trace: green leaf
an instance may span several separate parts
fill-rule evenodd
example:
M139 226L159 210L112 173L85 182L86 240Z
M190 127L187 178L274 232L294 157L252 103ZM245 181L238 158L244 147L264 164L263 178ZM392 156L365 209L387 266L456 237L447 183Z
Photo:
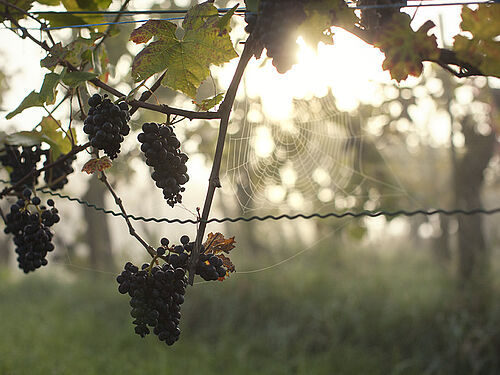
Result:
M0 4L0 22L5 20L6 19L4 15L9 14L10 17L12 17L17 20L21 19L26 17L24 13L7 5ZM17 0L12 3L15 5L19 8L25 11L28 11L31 7L34 0Z
M39 93L32 91L21 103L15 110L7 115L5 119L10 119L24 110L31 107L42 106L45 104L53 104L55 101L56 93L55 89L60 79L60 75L55 73L49 73L45 75L45 78Z
M249 12L253 13L257 13L258 11L259 4L259 0L245 0L246 10Z
M61 1L59 0L37 0L38 3L51 6L55 6L59 5Z
M73 41L65 47L67 51L66 60L75 66L79 65L83 62L91 62L92 58L91 52L95 44L96 40L100 39L104 34L100 33L92 33L89 38L79 37Z
M48 22L50 27L54 27L55 28L69 26L80 25L84 25L89 23L93 24L94 23L98 23L102 22L102 16L97 16L90 18L89 16L87 21L80 17L76 15L70 14L65 14L49 13L47 14L41 14L40 17Z
M455 36L454 45L453 47L457 54L458 58L469 63L477 68L485 75L500 77L500 41L498 40L500 35L500 6L491 5L481 4L475 11L465 6L462 9L462 18L461 27L463 31L469 32L473 35L471 39L461 35Z
M176 37L177 26L169 21L151 20L132 32L130 39L136 43L147 43L153 36L156 40L146 46L134 59L132 66L132 75L135 81L141 81L167 69L167 73L162 82L163 85L182 92L192 98L196 97L196 92L200 85L210 74L209 68L212 64L221 65L237 56L229 36L230 27L228 23L221 31L220 19L217 9L210 3L202 3L189 10L182 24L184 35L181 40Z
M42 133L35 131L23 131L15 133L8 135L5 139L5 143L11 145L25 146L28 147L40 144L42 140Z
M75 87L87 81L94 79L98 76L96 73L88 72L75 71L73 72L66 72L63 77L62 80L65 84L71 87Z
M223 15L219 20L218 25L221 32L225 32L223 31L230 25L230 21L235 12L238 7L239 4L237 4Z
M104 17L99 14L91 14L79 15L50 13L52 14L44 14L40 17L48 21L51 27L58 27L74 25L80 25L105 23ZM44 0L44 3L48 5L58 5L62 2L67 11L98 11L107 9L111 3L111 0L64 0L60 1L52 0ZM101 31L105 30L107 26L105 25L98 26L89 26L90 30L96 28Z
M60 42L53 46L50 50L49 54L43 59L42 59L40 63L41 67L44 67L50 70L52 70L57 66L60 61L64 60L69 52L69 50L63 47Z
M216 95L216 96L202 100L200 103L196 102L195 103L199 111L200 110L207 111L212 108L216 106L218 104L223 100L224 94L220 93Z
M438 58L439 54L435 35L427 35L428 31L435 26L432 21L428 21L421 26L417 31L413 31L410 26L411 18L407 13L395 13L390 21L380 32L378 40L374 45L387 55L382 65L384 70L389 70L391 77L399 82L407 78L409 75L418 76L422 73L423 67L422 60L434 60Z

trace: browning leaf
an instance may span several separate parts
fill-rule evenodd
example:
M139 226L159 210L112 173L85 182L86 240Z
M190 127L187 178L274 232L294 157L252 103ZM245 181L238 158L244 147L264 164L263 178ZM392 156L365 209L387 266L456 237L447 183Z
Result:
M435 26L432 21L428 21L420 27L417 31L413 31L410 26L411 19L409 15L405 13L395 13L390 22L381 30L378 42L374 45L386 54L386 58L383 63L384 70L389 70L392 78L399 82L406 79L409 75L418 76L421 74L423 67L422 60L437 59L439 54L435 35L426 35L430 29Z
M104 170L109 169L112 165L112 161L106 156L99 158L93 158L86 162L82 168L82 172L86 172L88 174L93 174L96 172L100 172Z
M235 244L234 236L230 238L226 239L220 232L214 233L208 233L207 239L204 244L203 244L206 250L210 250L212 253L217 255L223 252L228 254L235 247L234 242Z
M221 259L223 260L223 266L230 272L235 272L235 267L233 263L231 261L229 257L227 257L223 254L217 254L216 256Z
M460 59L468 62L479 69L483 74L500 77L500 42L498 39L500 35L500 7L494 5L480 4L476 11L464 6L462 10L462 21L461 26L462 30L472 33L472 39L461 35L455 36L454 45L453 47Z

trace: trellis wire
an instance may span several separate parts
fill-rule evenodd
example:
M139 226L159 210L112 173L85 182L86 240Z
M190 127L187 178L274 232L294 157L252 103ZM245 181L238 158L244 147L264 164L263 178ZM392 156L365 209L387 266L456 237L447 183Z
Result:
M356 3L353 1L346 2L351 9L368 9L389 8L391 7L398 8L428 6L441 6L462 5L493 4L496 2L489 0L484 1L448 2L439 2L432 0L410 0L407 2L403 2L387 4L357 5L349 5ZM133 10L111 11L107 10L99 11L33 11L28 13L32 15L49 15L53 14L58 15L127 15L152 14L180 14L187 13L190 9L173 9L163 10ZM235 9L235 13L245 13L248 11L243 7ZM231 10L233 8L219 8L218 13L225 13ZM415 4L408 4L409 1L417 3Z
M233 217L211 218L206 221L208 223L221 223L228 222L233 223L241 221L245 222L256 221L264 221L271 220L276 221L285 219L289 220L304 219L318 219L335 218L339 219L347 217L359 218L362 217L374 217L385 216L389 217L402 216L410 217L420 214L427 216L439 214L450 216L462 214L467 216L479 214L490 215L500 213L500 207L491 209L483 209L481 208L468 210L455 208L450 210L440 209L433 209L427 210L421 209L410 211L405 210L389 211L382 210L376 211L366 211L354 212L348 211L341 213L330 212L325 214L317 213L307 214L301 213L290 215L291 214L272 215L244 217ZM51 191L45 188L37 188L36 190L40 192L78 203L101 212L117 217L124 217L136 221L161 223L196 224L202 220L194 219L161 218L138 216L129 214L127 215L100 207L85 200L56 192ZM0 178L1 183L7 183L9 182Z
M114 11L39 11L27 12L31 15L37 15L41 16L48 15L120 15L159 14L180 14L187 13L188 9L181 9L177 10L164 10ZM361 9L359 10L370 9L400 8L447 6L467 5L490 4L495 4L495 1L486 1L449 2L445 3L421 2L414 4L409 4L406 2L387 4L359 5L353 6L349 6L350 9ZM31 28L23 28L25 29L48 30L46 31L55 30L77 28L115 25L137 23L146 22L149 20L133 20L129 21L108 22L89 24L70 25L53 27ZM184 17L173 17L169 18L161 18L156 20L172 21L181 20ZM246 8L239 8L234 12L241 14L246 13ZM218 13L225 13L232 8L220 8ZM19 29L15 28L7 27L3 29Z

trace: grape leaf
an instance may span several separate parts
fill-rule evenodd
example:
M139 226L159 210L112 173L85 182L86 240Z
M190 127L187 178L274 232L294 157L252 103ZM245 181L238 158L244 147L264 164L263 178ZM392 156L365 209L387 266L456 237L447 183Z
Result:
M220 232L212 233L212 232L208 234L207 239L204 244L203 244L206 250L214 254L219 254L223 252L228 254L235 247L234 242L235 244L234 236L230 238L226 239Z
M49 21L51 27L59 27L73 25L84 25L89 24L93 25L106 22L103 16L99 14L87 14L83 15L51 13L41 14L41 18ZM63 0L59 1L53 0L45 0L45 3L51 3L49 5L58 5L62 2L67 11L95 11L104 10L108 8L112 1L113 0ZM106 29L107 25L98 25L96 26L89 26L91 29L96 28L101 31Z
M47 143L51 146L52 155L54 160L57 159L60 154L65 154L69 152L72 148L72 144L71 140L68 135L63 132L60 124L57 120L50 116L43 118L39 125L41 128L42 140ZM76 142L76 134L73 128L73 141Z
M16 20L18 20L25 17L25 14L18 10L7 5L0 4L0 22L7 19L6 15L10 16ZM32 4L35 0L17 0L13 2L15 6L25 11L27 11L31 8Z
M76 71L72 71L74 72L67 72L63 75L62 80L65 84L71 87L76 87L85 82L94 79L98 76L96 73L88 72Z
M235 267L234 265L229 258L230 257L227 257L223 254L217 254L216 256L221 259L223 260L223 266L230 272L236 272Z
M106 156L105 156L101 158L93 158L86 162L82 168L82 172L86 172L88 174L93 174L96 172L100 172L104 170L108 169L112 166L112 162L110 158Z
M44 81L41 88L39 93L32 91L28 96L24 98L20 105L13 111L6 115L6 119L10 119L23 111L23 110L31 107L42 106L45 104L53 104L55 101L56 93L55 89L60 79L60 75L55 73L49 73L45 75Z
M92 62L93 58L92 53L96 41L105 35L101 33L91 33L89 38L85 38L80 36L66 46L64 46L60 43L55 44L50 50L49 54L45 58L41 60L40 65L48 69L53 70L59 63L59 62L64 60L76 66L86 62Z
M51 6L56 6L60 4L60 0L37 0L38 3Z
M485 75L500 77L500 43L499 39L500 33L500 6L481 4L475 11L465 6L462 9L462 19L461 26L462 30L472 33L472 40L462 35L455 36L453 47L460 59L467 62L476 67Z
M344 1L334 0L336 1L326 0L316 0L307 2L304 8L307 15L306 20L299 26L299 34L303 37L307 44L314 48L317 48L318 43L322 42L326 44L333 44L333 34L328 30L332 26L342 26L346 24L352 24L356 23L358 19L354 13L354 10L349 8Z
M220 93L215 96L210 98L205 99L200 102L193 101L193 102L196 106L198 110L207 111L212 108L216 106L218 104L223 100L224 94Z
M221 65L237 56L229 36L230 26L223 18L219 17L217 8L211 3L205 2L190 9L187 13L182 24L184 34L182 38L177 38L178 27L172 22L159 20L150 20L132 32L130 40L138 44L147 42L154 37L154 41L147 45L134 59L132 66L132 76L136 82L150 77L154 74L168 69L162 84L185 94L194 99L196 92L200 85L210 74L209 68L212 64Z
M439 54L435 36L427 34L430 29L435 26L432 21L428 21L421 26L417 31L413 31L410 26L411 18L407 13L395 13L392 18L380 31L378 40L374 45L387 55L382 65L385 70L389 70L391 77L399 82L405 79L410 75L417 76L421 74L423 67L422 60L437 59Z
M53 71L60 61L64 60L69 52L69 50L64 47L60 42L51 47L49 54L45 58L40 61L40 66L48 69Z
M246 10L249 12L256 13L258 12L259 0L245 0Z
M205 249L205 253L211 253L221 259L225 268L226 268L228 272L235 272L235 266L231 261L229 257L225 256L223 253L229 254L231 250L235 248L235 243L234 236L226 239L220 232L212 233L212 232L207 235L207 239L203 245ZM226 276L217 278L219 281L223 281L228 275L226 273Z

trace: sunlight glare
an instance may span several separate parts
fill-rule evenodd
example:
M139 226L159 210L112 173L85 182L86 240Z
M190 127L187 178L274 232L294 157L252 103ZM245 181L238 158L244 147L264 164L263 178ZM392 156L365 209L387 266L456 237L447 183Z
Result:
M317 51L307 46L301 38L298 39L299 49L298 58L299 62L291 70L284 74L279 74L269 60L252 60L249 65L244 83L247 94L251 97L260 97L262 101L262 106L265 113L270 119L278 121L291 116L293 99L306 99L314 96L323 97L331 90L336 99L340 110L350 111L355 109L360 102L371 102L377 99L376 91L378 82L386 82L390 79L388 73L383 71L381 67L383 56L378 50L368 45L356 37L340 29L335 28L334 45L319 44Z

